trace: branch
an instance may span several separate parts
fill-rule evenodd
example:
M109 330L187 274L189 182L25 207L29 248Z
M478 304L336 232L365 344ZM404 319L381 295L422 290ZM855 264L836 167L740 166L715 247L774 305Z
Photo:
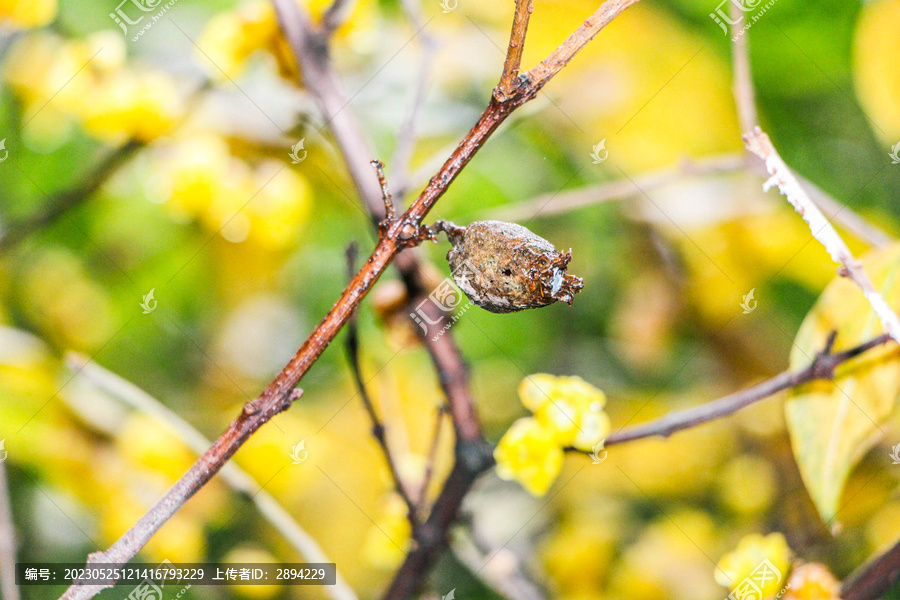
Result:
M45 227L92 196L108 179L111 173L133 156L137 151L144 147L142 143L135 141L129 141L109 153L85 179L78 187L61 191L51 195L46 201L44 206L34 214L17 223L7 224L7 230L0 240L0 251L6 250L14 246L33 233Z
M0 459L0 588L3 600L19 600L20 596L15 580L16 547L17 545L5 462Z
M437 454L440 444L442 424L446 410L446 404L441 404L437 410L431 439L432 439L431 445L427 455L426 464L418 500L418 511L424 512L427 507L428 491L433 475L437 459Z
M474 525L470 529L470 535L461 534L454 537L451 547L454 555L475 576L499 595L510 600L547 600L547 594L525 573L525 566L516 554L508 548L491 547L479 541ZM493 561L500 556L500 560Z
M526 81L528 81L539 90L574 57L577 52L593 39L600 31L621 13L640 0L607 0L564 42L549 56L526 74Z
M742 36L737 33L743 28L738 24L743 11L733 2L730 7L732 38L736 38L732 47L732 61L734 76L733 88L738 110L739 120L741 131L750 131L759 124L749 55L748 38L749 30L744 31Z
M900 340L900 320L881 294L876 290L861 264L853 256L849 249L831 224L812 201L779 155L766 134L757 127L753 132L745 135L744 140L749 150L765 161L767 171L771 177L764 185L765 192L775 185L809 225L814 237L821 242L835 262L842 265L841 274L847 276L860 287L882 323L884 330L896 340Z
M842 600L876 600L882 597L897 581L900 576L900 542L897 542L894 546L872 559L849 576L842 585L840 596Z
M681 181L687 177L728 173L743 170L746 166L746 160L741 155L723 155L698 161L686 161L677 167L652 172L632 179L623 179L574 189L562 192L543 194L531 200L501 209L493 216L498 219L514 221L567 212L587 206L630 197L641 194L641 189L646 193Z
M170 428L188 448L200 456L210 445L210 441L188 422L151 395L132 383L98 365L87 356L76 352L67 352L64 357L65 365L78 377L82 377L90 384L110 397L135 410L151 417ZM317 543L296 521L269 492L261 488L255 480L235 463L228 463L221 468L221 477L228 486L254 503L263 517L309 562L332 562ZM335 586L327 586L326 591L335 600L358 600L355 594L338 571Z
M110 562L125 563L136 555L158 529L191 497L212 478L253 433L278 414L291 406L295 387L341 330L371 288L402 249L416 243L407 236L410 229L417 230L434 205L489 138L512 112L535 97L541 87L569 61L556 58L540 65L541 75L538 83L526 82L519 86L514 95L501 99L494 95L479 119L410 207L403 215L387 223L376 247L333 306L284 368L255 400L248 402L239 416L176 484L164 494L154 507L106 551L90 554L87 563ZM492 462L489 446L480 441L474 442L463 436L478 427L466 422L457 443L457 460L444 488L423 528L427 536L441 537L455 517L460 503L474 480L473 473L484 471ZM569 59L616 15L638 0L608 0L564 46ZM279 21L296 53L302 54L304 47L297 47L304 34L300 33L303 16L297 4L290 0L274 0ZM422 544L420 539L420 546L411 551L398 575L411 575L408 565L415 564L430 566L445 542ZM409 598L418 586L419 575L413 573L412 584L408 576L391 587L395 598ZM61 597L67 600L90 598L105 587L72 585ZM465 410L451 402L451 413L457 426L461 425ZM583 31L589 23L590 35Z
M398 470L387 440L385 427L375 409L362 376L359 358L359 340L356 313L354 313L347 325L346 347L349 361L356 386L372 425L372 432L381 449L389 468L397 492L403 500L407 508L408 519L414 531L418 523L416 506ZM355 261L356 247L354 243L347 248L347 261L351 277L355 269Z
M644 438L658 436L667 437L679 431L730 415L747 406L771 396L780 391L791 388L816 380L832 380L838 366L857 357L873 348L881 346L891 341L891 337L885 334L847 350L836 353L832 352L835 334L833 334L825 348L817 354L810 365L803 369L795 371L788 370L757 385L694 408L670 413L663 417L628 429L618 431L606 440L605 447Z
M758 117L748 45L749 29L738 35L738 31L742 29L738 23L741 12L736 4L730 4L732 37L736 40L733 45L733 69L734 75L733 88L737 106L741 131L748 132L758 126ZM892 238L877 227L867 222L851 210L838 202L822 190L804 178L798 177L804 188L808 190L817 205L832 215L832 219L844 226L847 230L877 247L881 247L891 243Z
M419 33L422 40L422 53L411 107L398 136L397 145L391 163L395 188L401 200L405 195L405 191L409 188L409 168L416 141L416 120L425 100L429 77L437 50L437 43L424 29L425 24L419 7L414 0L400 0L411 24Z
M512 95L516 87L516 81L519 75L526 34L530 17L533 10L532 0L516 0L515 9L508 48L498 88L501 94L505 97Z
M329 36L344 23L351 13L354 6L354 0L334 0L326 10L321 19L321 26L324 33Z
M492 462L491 450L482 438L468 386L468 380L463 359L449 332L433 342L434 332L417 330L435 363L442 389L447 399L457 439L455 473L446 483L459 481L458 494L440 493L431 517L422 526L413 528L416 548L407 558L395 581L397 590L415 590L443 548L446 531L468 489L480 473L487 469ZM293 23L292 28L284 28L304 77L304 85L314 96L325 114L335 115L330 121L332 133L343 155L352 179L368 208L374 224L379 225L385 213L386 184L371 174L369 146L351 110L343 110L347 103L329 59L327 41L318 40L309 27L309 20L295 3L276 2L282 24ZM416 305L427 293L428 283L416 255L408 251L399 255L396 265L410 297ZM413 9L409 14L420 35L425 27ZM418 91L409 122L414 119L417 103L421 102L422 93ZM420 503L425 504L427 488L422 489ZM294 18L290 18L291 10L296 13ZM432 447L436 452L436 440Z

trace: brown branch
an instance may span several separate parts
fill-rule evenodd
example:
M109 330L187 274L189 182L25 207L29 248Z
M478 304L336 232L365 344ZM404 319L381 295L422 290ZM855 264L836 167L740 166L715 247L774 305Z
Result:
M840 598L844 600L876 600L882 597L900 578L900 542L897 542L894 546L872 559L848 576L841 588Z
M148 393L126 380L96 364L89 356L68 351L64 356L64 361L70 372L89 386L130 408L149 416L170 428L195 454L200 455L210 446L210 441L189 423ZM261 516L292 545L307 562L332 562L312 536L304 530L284 507L250 475L232 461L222 467L220 474L224 482L236 492L255 504ZM356 595L341 574L341 569L336 570L336 584L325 589L326 593L335 600L358 600Z
M215 475L253 433L279 413L284 411L302 394L301 390L279 385L270 387L256 400L246 403L240 415L172 488L130 529L106 551L93 553L88 556L88 564L105 563L125 563L135 556L157 530ZM73 585L63 594L62 599L88 599L112 585Z
M334 305L283 369L256 399L247 403L240 415L174 486L130 529L106 551L90 554L88 563L113 562L124 563L134 557L160 527L191 497L213 477L250 436L277 414L287 409L294 398L294 389L342 328L374 284L402 249L416 243L409 236L410 229L417 230L430 210L487 140L513 111L532 99L553 75L612 18L638 0L608 0L565 45L564 57L554 55L539 66L541 77L536 80L523 82L512 95L501 99L494 95L482 115L406 212L388 224L376 247ZM473 433L480 433L478 424L462 421L475 416L473 411L454 403L451 398L451 414L458 431L456 463L426 522L422 526L418 546L409 553L388 593L388 598L409 598L418 587L422 573L433 563L445 544L445 533L476 476L491 465L490 447L480 439L472 440ZM300 8L291 0L274 0L279 21L295 53L302 55L305 50ZM90 598L106 587L73 585L61 596L68 600ZM441 381L447 389L458 390L459 381ZM311 48L327 57L327 48L320 44Z
M498 87L499 92L505 97L512 95L517 87L516 82L519 74L529 20L533 9L532 0L516 0L515 9L508 48L503 67L502 73Z
M640 0L607 0L564 42L549 56L527 73L526 80L539 90L574 57L577 52L593 39L600 31L627 8Z
M431 445L428 452L424 474L418 499L418 511L422 512L426 511L428 503L428 492L432 479L437 459L437 454L440 446L441 432L444 416L447 410L445 404L441 404L437 409L431 439Z
M344 23L350 15L355 4L355 0L334 0L324 13L321 20L321 26L325 35L330 35Z
M414 527L416 547L420 550L407 559L408 569L399 576L405 589L415 589L444 546L444 535L467 489L479 474L488 468L492 459L490 449L481 437L462 357L449 333L431 342L434 332L422 332L417 329L435 364L456 433L456 475L448 481L463 481L462 494L441 494L435 504L440 503L440 520L429 519L420 527ZM282 24L293 23L292 30L284 29L292 45L297 61L301 64L305 87L312 93L326 117L330 115L331 130L346 163L352 180L368 208L374 224L379 225L385 213L386 183L381 175L372 177L369 146L352 112L343 108L348 104L330 62L327 41L317 38L301 8L292 3L280 10ZM410 297L416 305L424 298L429 287L416 254L409 250L398 255L396 265ZM412 10L410 17L420 35L425 27ZM410 117L411 122L422 96L419 90ZM427 490L423 488L420 502L424 503ZM290 18L291 11L297 11L299 18ZM429 185L437 181L434 177Z
M418 525L417 508L400 474L388 443L384 422L379 417L367 389L366 384L362 376L359 355L359 341L356 312L347 323L346 348L353 377L363 404L371 422L373 435L380 446L390 471L396 490L406 505L409 521L414 531ZM355 270L355 263L356 247L354 243L347 248L347 261L351 278Z
M833 379L838 366L857 357L871 349L888 343L892 338L885 334L869 341L844 351L836 353L832 352L834 334L826 346L806 368L794 371L788 370L759 384L697 407L681 411L672 412L661 418L617 432L609 437L605 443L605 447L644 438L658 436L667 437L676 432L730 415L743 408L783 390L795 387L814 380Z

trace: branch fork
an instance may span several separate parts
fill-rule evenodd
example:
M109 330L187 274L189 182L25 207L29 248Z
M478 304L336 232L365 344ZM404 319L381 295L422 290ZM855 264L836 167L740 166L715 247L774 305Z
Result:
M385 216L378 224L379 239L393 238L397 240L400 247L405 248L415 247L426 241L436 241L436 234L434 229L421 224L422 217L411 217L408 212L398 218L393 202L392 195L389 190L384 172L384 164L375 158L370 164L375 168L381 189L385 212Z

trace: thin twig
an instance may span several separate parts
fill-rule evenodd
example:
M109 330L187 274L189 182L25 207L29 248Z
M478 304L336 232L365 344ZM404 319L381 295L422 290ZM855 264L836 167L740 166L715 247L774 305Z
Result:
M834 337L806 368L794 371L788 370L759 384L697 407L681 411L672 412L658 419L614 433L605 441L605 447L644 438L658 436L666 437L676 432L730 415L743 408L783 390L795 387L814 380L833 379L838 366L857 357L874 348L891 342L891 337L885 334L847 350L836 353L831 352Z
M510 600L546 600L547 594L526 574L523 563L514 552L507 548L488 547L484 544L479 542L477 532L474 525L470 529L470 535L460 534L454 537L451 546L454 556L474 574L498 594Z
M876 600L882 597L900 578L900 542L898 542L889 549L870 560L847 577L841 588L840 596L841 600Z
M12 505L9 490L5 459L5 454L0 461L0 588L3 600L19 600L20 597L18 587L15 582L16 547L17 546L12 509Z
M525 202L500 209L491 217L511 221L545 216L567 212L587 206L634 196L676 183L688 177L729 173L739 171L746 167L746 161L742 155L723 155L698 161L687 161L675 168L668 168L630 179L622 179L561 192L544 194Z
M640 0L607 0L571 35L549 56L538 65L530 70L526 76L527 81L539 90L557 73L588 43L607 25L627 8Z
M739 24L743 13L736 3L731 3L730 9L732 36L734 40L732 47L732 62L734 75L733 90L736 101L741 131L750 131L759 124L758 119L749 53L748 36L749 30L743 31L743 35L737 35L742 28Z
M53 222L69 211L79 206L96 192L109 178L110 174L136 154L145 145L136 141L130 141L113 150L97 164L78 187L61 191L51 195L45 200L41 209L25 219L8 225L8 229L0 239L0 251L6 250L16 245L33 233Z
M878 227L863 218L851 209L839 202L813 183L799 175L795 174L803 187L809 194L815 203L820 206L825 213L831 215L829 219L837 223L854 235L875 247L884 247L894 242L894 238ZM760 166L760 170L764 172L764 166L761 161L757 161Z
M757 127L753 132L745 135L744 140L748 149L764 161L770 177L764 185L764 191L776 186L809 225L813 235L826 249L834 261L842 266L842 272L859 286L882 323L883 329L896 340L900 340L900 320L887 303L881 293L876 290L861 264L854 257L838 233L807 194L789 168L784 162L765 133Z
M380 446L384 457L386 461L397 492L407 507L408 519L414 531L418 522L416 504L412 498L405 483L400 474L388 442L384 423L379 417L367 389L366 384L362 376L359 355L359 339L356 312L347 323L346 348L349 362L355 383L365 409L370 419L373 435ZM354 243L347 248L347 263L351 278L355 272L355 263L356 247Z
M417 509L422 515L427 510L428 492L434 472L437 459L437 455L440 445L441 433L444 416L446 412L446 404L441 403L436 411L435 420L432 432L431 443L426 460L426 464L417 504Z
M503 67L502 73L498 87L499 92L505 96L513 95L517 83L528 25L533 8L532 0L516 0L514 14L508 48Z
M425 31L425 25L419 6L412 0L400 0L410 22L419 34L422 48L419 67L411 106L397 139L397 146L391 162L394 183L399 199L403 198L401 191L408 189L410 164L417 137L416 132L416 124L419 113L423 107L437 48L437 42L430 34Z
M141 413L148 415L171 429L186 446L199 455L209 448L211 442L194 427L158 400L130 382L96 364L87 356L73 352L65 354L65 362L70 371L110 397ZM234 490L255 504L263 517L309 562L332 562L312 536L306 532L272 495L264 489L247 473L233 462L228 462L220 471L223 480ZM325 591L335 600L357 600L357 596L338 571L335 586L326 586Z
M518 86L514 94L502 99L494 95L476 123L407 211L388 226L372 253L329 311L288 363L256 399L247 403L240 415L174 486L131 528L106 551L93 553L88 558L88 564L107 562L125 563L136 555L158 529L213 477L253 433L278 414L291 406L293 390L345 325L364 297L402 249L419 242L407 232L419 230L423 220L459 174L509 115L536 96L539 90L607 23L637 0L609 0L549 60L539 65L540 78L529 78L533 82ZM456 463L428 518L422 526L425 536L409 554L389 590L389 599L410 598L420 586L421 572L427 571L445 545L445 534L462 501L478 474L492 464L489 447L481 440L479 424L461 422L460 418L475 415L471 408L456 405L451 401L451 412L458 435ZM303 55L302 14L294 0L274 0L280 25L296 55ZM106 587L71 585L63 595L66 600L90 598Z
M737 34L742 28L739 23L742 12L734 2L730 6L732 24L733 54L733 87L741 131L749 132L759 125L754 85L752 79L752 71L749 54L749 30L743 30L742 34ZM810 194L815 202L837 222L850 232L877 247L882 247L892 242L892 238L880 229L865 220L812 183L802 177L797 176L801 183ZM749 166L756 167L758 161L754 160Z
M334 0L324 13L321 20L321 28L326 35L330 35L344 23L351 14L356 0Z
M680 167L664 169L641 176L582 187L562 192L543 194L525 202L500 208L490 213L490 217L500 220L513 221L556 215L601 203L625 199L640 195L642 189L645 193L697 176L713 176L738 172L747 168L753 173L765 174L765 165L754 157L728 154L694 161L684 161ZM816 203L829 215L832 220L857 237L876 247L883 247L893 242L894 238L847 207L841 204L815 185L798 175L798 179ZM752 158L752 163L748 164L748 158Z
M394 589L415 590L443 547L445 533L468 487L491 463L490 449L481 436L466 376L454 374L454 369L464 369L464 362L450 333L428 344L445 396L448 402L457 440L455 451L456 461L450 482L460 481L459 495L439 495L437 502L442 502L439 513L440 521L430 520L413 531L417 550L406 560L409 567L400 578L402 585ZM341 151L355 185L368 208L373 221L382 232L382 216L386 214L384 201L387 185L382 176L371 177L369 146L351 111L344 108L347 102L328 58L327 40L318 39L310 29L302 8L295 6L284 9L299 11L299 19L281 19L294 24L294 32L285 30L302 70L305 86L313 95L326 115L334 115L330 122L332 133ZM398 256L395 264L407 289L408 297L421 300L427 293L428 283L415 252L409 249ZM424 32L424 24L412 14L412 20L420 35ZM422 340L428 340L431 334L417 330Z

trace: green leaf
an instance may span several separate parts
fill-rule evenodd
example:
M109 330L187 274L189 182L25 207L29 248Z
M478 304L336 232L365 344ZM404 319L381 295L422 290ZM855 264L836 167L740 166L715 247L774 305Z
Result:
M834 381L815 381L791 390L785 405L786 419L795 458L806 486L823 520L831 526L836 518L844 485L853 468L878 439L881 423L889 415L900 392L900 355L894 343L870 351L838 367ZM838 331L834 352L850 348L882 334L881 324L858 287L847 279L838 276L827 287L800 327L790 357L791 369L802 369L810 364L817 353L824 349L830 332ZM876 287L895 310L900 306L900 243L866 255L863 260L864 267Z

